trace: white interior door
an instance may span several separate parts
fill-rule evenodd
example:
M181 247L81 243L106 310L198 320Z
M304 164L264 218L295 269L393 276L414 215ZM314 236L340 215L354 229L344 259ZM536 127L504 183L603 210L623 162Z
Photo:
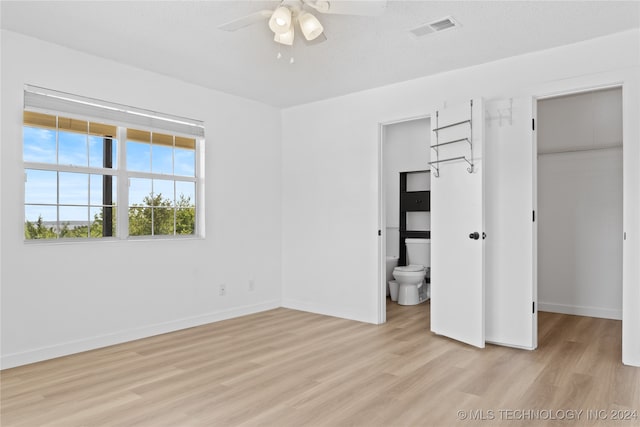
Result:
M485 228L487 236L485 243L485 338L487 342L520 348L532 349L537 346L537 312L534 308L535 294L535 262L534 239L536 235L534 218L535 154L532 125L533 109L533 100L531 96L521 96L508 99L485 100L484 178Z
M475 99L468 102L444 108L434 113L431 120L431 255L431 331L478 347L485 347L484 235L483 164L484 113L482 99Z

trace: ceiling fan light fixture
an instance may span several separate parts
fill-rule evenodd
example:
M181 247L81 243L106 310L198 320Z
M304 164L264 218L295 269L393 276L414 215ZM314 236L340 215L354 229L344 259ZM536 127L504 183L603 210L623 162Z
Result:
M291 25L292 15L290 10L286 7L280 5L273 13L269 21L269 26L272 31L277 35L286 33L290 29Z
M323 33L323 26L315 16L307 12L303 12L299 15L298 19L301 31L307 40L310 41L316 39L319 35Z
M294 28L292 24L286 33L278 34L276 33L274 37L274 41L281 44L291 46L293 45L294 37Z

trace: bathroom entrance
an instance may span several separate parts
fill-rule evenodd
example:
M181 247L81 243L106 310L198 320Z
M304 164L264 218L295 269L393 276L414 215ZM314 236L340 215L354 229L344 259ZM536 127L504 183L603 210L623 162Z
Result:
M387 260L380 273L380 291L386 302L381 308L381 318L390 321L400 317L392 314L410 310L424 312L428 311L430 250L430 199L429 195L431 174L429 169L431 128L429 117L419 117L381 125L381 145L380 186L382 192L380 212L382 217L380 223L385 227L380 231L383 241L380 249L384 252L381 258ZM396 276L403 275L402 280L415 276L415 283L399 284L392 274L395 268ZM397 267L410 266L404 269Z
M537 160L536 164L537 206L537 275L538 311L621 320L622 316L623 202L623 160L622 87L609 88L546 98L537 100Z

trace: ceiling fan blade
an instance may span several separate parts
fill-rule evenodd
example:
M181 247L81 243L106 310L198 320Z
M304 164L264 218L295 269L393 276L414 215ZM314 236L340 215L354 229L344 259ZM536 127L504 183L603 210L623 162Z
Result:
M387 0L304 0L304 3L316 10L322 13L331 14L351 15L362 16L378 16L383 14L387 5Z
M270 17L274 12L270 10L262 10L257 12L226 23L218 26L219 29L232 32L237 30L254 24L264 20Z

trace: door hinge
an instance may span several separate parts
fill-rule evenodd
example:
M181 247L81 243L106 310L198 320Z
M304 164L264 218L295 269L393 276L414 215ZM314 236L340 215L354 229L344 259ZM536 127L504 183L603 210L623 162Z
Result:
M535 210L533 210L532 213L532 221L535 222Z
M533 302L532 305L532 313L535 313L535 302Z
M379 236L383 235L381 234L381 230L378 230L378 236Z
M536 119L532 118L532 130L535 130L535 120Z

